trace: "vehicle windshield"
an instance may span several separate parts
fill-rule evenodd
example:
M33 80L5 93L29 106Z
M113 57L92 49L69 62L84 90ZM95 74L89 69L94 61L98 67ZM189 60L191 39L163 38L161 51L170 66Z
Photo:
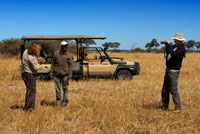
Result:
M102 58L100 57L104 57L106 60L107 57L101 48L100 48L86 47L88 48L84 48L84 55L83 59L88 60L97 60Z

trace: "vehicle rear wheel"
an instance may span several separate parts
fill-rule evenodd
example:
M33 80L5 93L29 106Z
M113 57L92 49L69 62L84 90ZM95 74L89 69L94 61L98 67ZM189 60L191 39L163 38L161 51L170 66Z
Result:
M131 80L132 78L132 74L127 70L122 70L118 72L116 78L118 80Z

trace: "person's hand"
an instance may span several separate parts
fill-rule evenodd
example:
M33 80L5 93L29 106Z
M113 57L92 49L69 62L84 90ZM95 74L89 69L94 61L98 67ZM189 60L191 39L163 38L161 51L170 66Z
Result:
M41 64L45 63L46 62L45 58L41 57L38 58L38 63Z
M52 80L53 78L53 73L51 72L50 71L49 76Z
M170 41L169 40L165 40L165 44L166 46L170 44Z
M70 78L68 78L67 81L68 82L72 79Z

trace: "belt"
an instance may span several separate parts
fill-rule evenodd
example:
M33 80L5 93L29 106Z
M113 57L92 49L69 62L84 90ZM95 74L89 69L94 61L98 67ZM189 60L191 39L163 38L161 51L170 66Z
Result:
M181 71L180 70L168 69L165 70L168 72L176 73L177 71L177 73Z

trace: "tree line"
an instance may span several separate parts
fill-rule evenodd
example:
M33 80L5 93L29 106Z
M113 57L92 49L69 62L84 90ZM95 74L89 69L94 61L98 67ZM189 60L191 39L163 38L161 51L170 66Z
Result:
M197 41L197 42L194 40L190 40L185 42L184 43L184 44L187 50L190 51L199 51L200 47L200 41ZM152 40L152 41L146 44L145 47L145 48L150 49L159 47L160 45L155 38L153 39ZM172 43L171 44L172 46Z
M0 53L12 56L16 56L20 54L20 47L23 43L23 41L21 39L17 38L8 38L10 39L5 39L1 41L0 42ZM58 40L47 40L43 41L39 40L40 41L37 41L42 47L44 51L47 56L52 56L53 53L60 48L60 41ZM110 49L115 49L119 47L120 45L120 43L116 42L106 42L101 45L107 50ZM68 41L69 45L69 51L75 54L76 54L76 43L73 41ZM90 45L96 45L96 42L94 40L90 39L86 39L83 43L84 46L88 47ZM26 43L26 47L28 48L33 41L29 41L27 42Z
M119 52L123 51L136 52L164 52L165 48L165 46L160 44L155 38L149 42L145 44L145 49L139 48L134 48L134 44L130 50L122 50L118 49L120 45L120 43L118 42L106 42L102 44L102 46L105 50ZM5 39L1 41L0 42L0 52L1 54L5 54L13 56L19 55L20 53L20 45L24 43L23 42L21 39L17 38L8 38L10 39ZM45 41L36 41L39 42L47 55L52 55L54 51L58 50L60 45L59 46L60 41L52 41L49 40ZM200 41L190 40L184 43L186 48L188 52L195 52L200 51ZM72 53L76 53L76 45L74 41L68 41L70 45L69 44L69 49ZM91 39L88 39L83 42L83 45L88 46L92 45L96 45L96 43L95 41ZM27 47L33 42L29 41L27 44Z

